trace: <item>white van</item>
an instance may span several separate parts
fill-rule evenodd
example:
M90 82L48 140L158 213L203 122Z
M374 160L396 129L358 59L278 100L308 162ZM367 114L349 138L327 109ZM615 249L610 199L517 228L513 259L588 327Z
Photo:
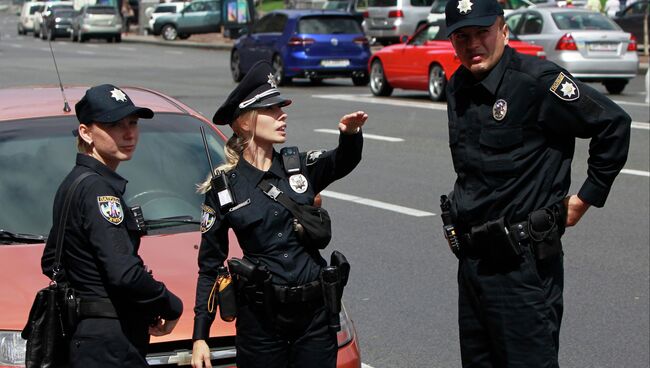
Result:
M421 26L426 24L428 16L433 0L368 0L368 5L365 19L363 23L365 33L368 38L384 45L400 42L400 36L410 36Z
M28 33L34 31L34 19L36 13L42 11L44 4L43 2L24 2L20 15L20 18L17 27L17 31L19 35L24 35Z

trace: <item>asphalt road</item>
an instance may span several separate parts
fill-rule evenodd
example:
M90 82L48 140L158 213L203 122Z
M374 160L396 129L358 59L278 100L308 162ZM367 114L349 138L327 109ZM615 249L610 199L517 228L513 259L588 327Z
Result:
M336 129L340 115L362 109L371 116L363 131L366 137L363 162L352 174L328 188L323 202L333 218L334 239L328 250L340 249L352 262L351 282L346 290L345 304L357 327L364 363L375 368L402 367L460 367L457 320L456 262L441 234L438 203L439 195L449 192L454 179L449 150L445 105L428 101L425 93L396 91L393 98L372 98L368 88L352 86L351 81L342 79L315 86L299 81L281 91L295 102L288 109L288 143L304 150L335 147L337 140ZM650 130L648 104L644 103L644 80L639 76L631 82L621 96L609 96L621 105L635 120L626 172L619 176L604 209L591 209L577 227L569 229L565 237L565 312L561 336L560 362L563 367L646 367L650 366L649 286ZM53 45L64 84L90 85L109 82L119 85L138 85L162 91L211 116L234 86L229 73L227 52L132 44L107 44L102 41L79 44L56 41ZM16 16L0 15L0 87L58 83L48 43L29 36L16 36ZM588 142L579 141L573 166L574 193L586 177Z

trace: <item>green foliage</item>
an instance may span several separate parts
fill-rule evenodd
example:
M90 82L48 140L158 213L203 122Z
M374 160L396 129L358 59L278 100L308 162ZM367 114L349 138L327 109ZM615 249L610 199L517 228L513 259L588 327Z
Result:
M260 4L257 8L257 11L261 13L266 13L275 10L279 9L283 9L285 6L284 0L260 0Z

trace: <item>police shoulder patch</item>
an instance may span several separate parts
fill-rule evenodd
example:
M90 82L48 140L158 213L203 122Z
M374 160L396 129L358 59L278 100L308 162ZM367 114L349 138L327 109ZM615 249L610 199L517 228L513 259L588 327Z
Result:
M119 198L115 196L97 196L97 200L100 214L111 224L117 225L121 224L124 218L124 212Z
M204 233L210 230L210 229L214 224L216 220L216 214L214 209L209 206L202 204L202 211L200 229L201 233Z
M551 86L549 90L558 97L563 100L568 101L572 101L576 100L580 97L580 93L577 84L564 74L565 73L560 72Z
M306 157L306 164L307 166L312 165L317 161L322 154L326 152L326 150L312 150L307 152Z

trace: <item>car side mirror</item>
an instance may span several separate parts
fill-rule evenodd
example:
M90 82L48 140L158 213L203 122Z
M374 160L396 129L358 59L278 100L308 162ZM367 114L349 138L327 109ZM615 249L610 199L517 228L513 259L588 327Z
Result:
M399 41L400 39L400 43L407 43L409 40L411 38L407 35L401 35Z

